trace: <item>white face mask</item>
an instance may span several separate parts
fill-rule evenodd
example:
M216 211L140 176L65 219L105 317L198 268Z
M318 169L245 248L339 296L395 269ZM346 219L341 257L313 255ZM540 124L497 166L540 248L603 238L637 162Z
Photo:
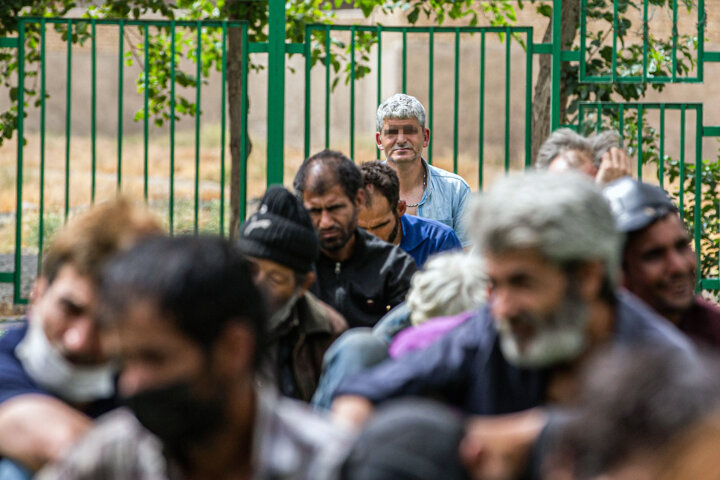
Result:
M535 332L532 338L525 342L524 348L521 349L519 340L513 333L510 323L507 319L498 319L497 325L500 338L501 351L508 362L520 368L543 368L578 357L587 345L587 307L582 301L567 295L560 310L553 316L540 321L529 316L526 321L531 322Z
M47 338L44 331L42 318L35 315L29 325L26 335L17 346L15 350L16 355L31 378L42 387L68 401L75 402L88 402L111 397L114 393L115 387L113 379L116 371L115 367L110 363L94 366L77 366L68 361L60 352Z

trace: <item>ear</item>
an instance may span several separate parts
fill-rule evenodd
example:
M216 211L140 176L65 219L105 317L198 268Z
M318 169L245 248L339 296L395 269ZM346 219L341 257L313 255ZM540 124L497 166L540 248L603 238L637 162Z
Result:
M380 132L376 132L376 144L379 150L383 150L384 149L381 141L381 134Z
M428 147L430 138L430 132L429 128L425 128L423 134L424 132L424 140L423 147L426 148Z
M585 300L592 300L596 299L600 296L605 275L605 268L600 261L596 260L586 262L577 269L575 276L579 286L579 292Z
M242 319L231 319L224 327L216 342L212 352L214 363L218 366L220 371L225 374L230 378L238 378L238 375L248 374L253 368L253 362L256 346L255 336L248 325L246 320Z
M33 307L39 299L43 297L49 286L49 282L46 276L40 276L34 283L31 291L29 295L29 305L28 310L31 311Z
M405 200L400 199L398 202L397 210L398 214L398 218L405 214L407 210L407 204Z
M360 188L357 193L356 195L355 202L356 208L360 208L364 206L365 204L365 190L364 188Z
M316 278L315 272L311 271L307 273L305 280L302 285L299 286L299 295L303 295L312 285L314 282Z

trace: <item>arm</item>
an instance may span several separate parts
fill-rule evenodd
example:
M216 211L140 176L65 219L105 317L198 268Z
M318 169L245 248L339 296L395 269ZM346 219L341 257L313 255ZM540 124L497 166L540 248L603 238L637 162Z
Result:
M28 394L14 397L0 404L0 456L7 457L20 462L32 470L37 470L47 463L60 459L71 445L90 428L91 421L87 416L53 397L36 394Z
M468 201L471 196L471 191L468 185L464 184L459 197L458 203L456 207L456 214L453 219L453 228L463 248L469 247L471 243L467 236L467 219L465 218L467 211Z

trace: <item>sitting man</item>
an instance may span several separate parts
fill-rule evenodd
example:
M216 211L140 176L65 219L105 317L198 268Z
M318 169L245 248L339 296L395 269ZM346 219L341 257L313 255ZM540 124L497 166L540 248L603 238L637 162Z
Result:
M96 300L96 290L102 266L115 251L126 248L141 237L161 233L160 223L143 210L138 210L121 201L96 207L82 216L72 220L53 240L44 257L42 272L36 283L28 315L28 325L8 331L0 340L0 453L3 476L15 469L15 478L22 478L20 464L30 470L37 470L48 462L58 460L70 445L88 429L92 418L116 406L115 368L101 348L93 316Z
M430 140L430 131L425 124L425 108L416 98L409 95L398 93L388 98L378 107L376 117L376 142L379 149L383 151L388 165L397 172L400 186L400 198L405 201L408 214L436 220L453 228L464 247L468 245L464 217L471 191L466 181L458 175L428 164L422 155Z
M720 348L720 308L695 294L697 259L691 247L689 234L676 206L661 188L628 178L623 178L607 186L603 192L610 204L615 216L617 229L626 234L622 263L624 286L644 301L658 313L669 320L695 341Z
M289 397L310 401L315 390L321 373L323 355L331 343L348 327L342 316L307 290L315 280L313 268L319 252L319 242L311 221L305 209L290 192L281 186L272 186L267 191L261 202L258 212L249 218L241 228L238 246L251 262L255 282L268 299L268 323L269 377L276 383L283 394Z
M338 387L333 409L338 416L357 423L364 421L372 411L374 405L390 398L406 395L435 394L468 413L487 415L517 412L548 403L572 402L575 393L576 369L591 352L605 345L650 343L691 353L692 347L682 334L631 294L616 289L619 279L620 235L616 232L610 209L595 185L579 174L570 172L562 175L548 173L511 176L496 183L492 189L483 195L471 213L473 240L484 256L491 288L488 306L426 348L385 362L370 370L348 379Z
M256 387L256 374L262 363L266 319L262 297L254 284L249 263L223 239L207 237L178 237L148 240L114 259L105 272L100 291L103 308L101 317L109 343L116 348L123 366L118 381L119 391L132 411L120 408L104 417L58 464L41 473L38 479L99 479L237 478L318 480L334 479L348 442L347 435L293 400L280 398L269 389Z
M539 149L536 160L536 166L541 169L559 172L570 170L578 170L594 178L597 183L601 185L607 184L621 177L632 175L630 159L623 149L618 148L619 136L617 132L608 130L587 138L568 128L562 128L551 133Z
M347 157L338 152L325 150L307 159L300 168L294 180L294 188L299 193L320 238L320 255L316 265L317 278L311 289L314 294L340 312L346 319L350 327L372 327L389 310L403 301L410 285L410 279L417 269L414 260L398 247L381 240L358 227L358 213L365 203L365 198L360 169Z
M413 257L418 267L422 267L429 256L442 251L462 248L461 244L452 228L440 222L412 215L405 215L406 203L399 196L399 182L396 172L386 164L379 162L366 162L361 167L364 182L366 204L359 214L358 218L359 226L369 232L390 243L397 245Z

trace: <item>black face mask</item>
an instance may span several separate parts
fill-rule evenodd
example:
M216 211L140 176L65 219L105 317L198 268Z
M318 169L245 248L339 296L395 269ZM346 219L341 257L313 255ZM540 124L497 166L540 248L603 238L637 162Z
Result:
M177 383L170 386L143 391L124 399L125 403L135 414L142 425L157 436L171 453L180 455L191 447L203 441L220 428L224 417L224 402L219 398L199 399L193 394L189 385L185 383Z

